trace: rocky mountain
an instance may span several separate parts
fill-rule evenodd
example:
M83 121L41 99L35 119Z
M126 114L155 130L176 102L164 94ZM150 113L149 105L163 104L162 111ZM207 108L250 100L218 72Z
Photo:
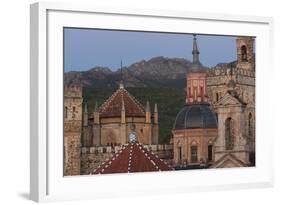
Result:
M184 87L185 83L186 74L189 70L191 62L185 59L177 58L156 57L146 61L144 60L133 64L127 67L124 67L114 72L110 68L104 67L95 67L86 71L76 71L66 72L64 76L66 84L67 82L80 80L84 86L88 87L97 88L115 88L119 83L123 75L123 79L126 87Z

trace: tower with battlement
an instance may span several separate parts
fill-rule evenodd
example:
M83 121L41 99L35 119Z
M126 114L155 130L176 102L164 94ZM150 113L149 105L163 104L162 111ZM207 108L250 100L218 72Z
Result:
M82 93L82 88L81 84L77 83L71 83L64 86L64 144L64 176L71 175L80 175L80 154L81 144L82 122L82 106L83 102Z

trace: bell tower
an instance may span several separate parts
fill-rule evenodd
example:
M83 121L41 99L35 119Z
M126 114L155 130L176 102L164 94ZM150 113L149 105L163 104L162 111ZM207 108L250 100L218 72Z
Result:
M237 55L237 67L241 69L250 70L252 70L251 71L255 69L254 66L255 62L254 49L254 38L252 37L239 37L236 39Z
M196 35L194 33L193 38L193 48L192 53L193 57L193 61L190 68L190 72L187 74L186 79L186 86L187 84L186 91L186 103L200 103L207 102L206 85L206 72L199 59L199 55L200 53L198 48Z

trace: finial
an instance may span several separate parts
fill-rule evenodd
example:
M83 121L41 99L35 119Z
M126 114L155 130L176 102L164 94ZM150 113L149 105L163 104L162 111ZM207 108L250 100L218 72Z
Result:
M84 107L84 113L88 113L87 106L87 102L85 102Z
M95 104L94 112L98 112L98 105L97 100Z
M122 79L119 86L120 89L124 89L124 84Z
M155 103L154 109L154 113L157 113L158 112L157 103Z
M146 106L146 112L150 112L150 106L149 101L147 101Z

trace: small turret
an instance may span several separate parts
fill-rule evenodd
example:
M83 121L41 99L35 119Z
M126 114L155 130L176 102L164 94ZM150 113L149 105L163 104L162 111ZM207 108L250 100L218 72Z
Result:
M158 110L157 105L155 102L154 111L154 124L158 124Z
M149 101L147 101L146 106L146 111L145 109L146 113L146 123L151 123L151 116L150 105Z
M98 104L96 101L94 111L94 122L95 124L99 124L100 123L99 114L98 108Z

